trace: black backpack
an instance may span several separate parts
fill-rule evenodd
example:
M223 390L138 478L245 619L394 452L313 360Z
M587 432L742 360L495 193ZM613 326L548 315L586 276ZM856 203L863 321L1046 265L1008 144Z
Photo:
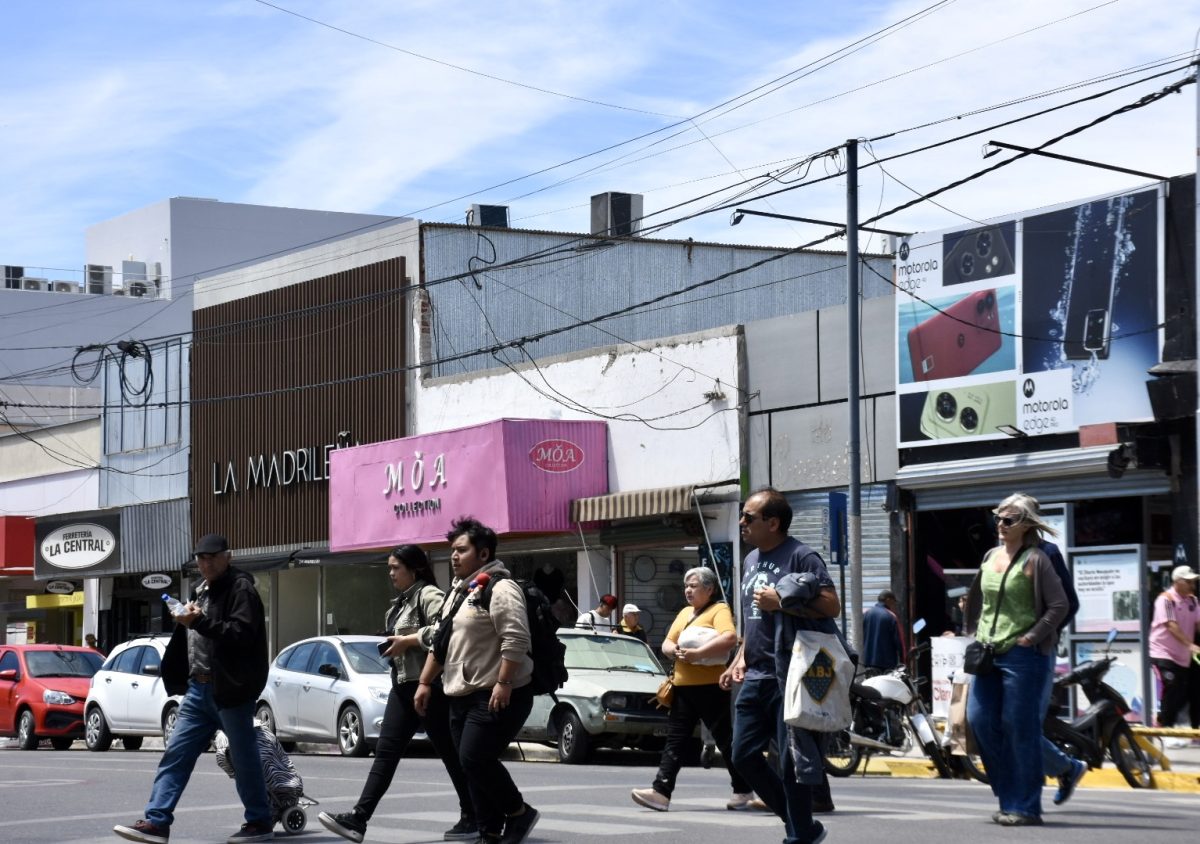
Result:
M531 580L513 579L523 592L530 636L530 655L534 664L530 687L535 695L549 694L553 697L568 678L565 660L566 645L556 635L560 625L552 610L551 603L542 591ZM498 580L511 579L503 575L493 574L478 603L486 609L490 606L491 591Z

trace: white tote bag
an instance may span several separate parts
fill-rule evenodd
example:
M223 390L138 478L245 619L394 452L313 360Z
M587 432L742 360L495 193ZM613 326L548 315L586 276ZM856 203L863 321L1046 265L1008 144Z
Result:
M847 728L851 722L850 688L854 675L854 667L837 635L805 630L799 630L795 637L784 696L784 720L790 726L817 732L834 732Z

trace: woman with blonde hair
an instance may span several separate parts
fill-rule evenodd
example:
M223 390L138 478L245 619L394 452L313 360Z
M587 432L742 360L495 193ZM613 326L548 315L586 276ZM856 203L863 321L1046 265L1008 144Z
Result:
M1027 494L1016 493L1005 498L993 511L999 544L985 555L967 598L965 632L995 649L992 667L974 678L968 702L968 715L992 789L1001 807L991 818L1002 826L1041 825L1042 753L1042 721L1052 678L1059 623L1068 613L1068 601L1060 579L1047 555L1038 548L1044 534L1055 535L1056 531L1040 519L1038 501Z

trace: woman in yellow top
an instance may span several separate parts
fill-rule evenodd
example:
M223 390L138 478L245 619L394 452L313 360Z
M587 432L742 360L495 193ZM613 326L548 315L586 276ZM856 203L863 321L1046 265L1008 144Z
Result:
M736 646L736 632L729 606L713 597L718 585L715 573L709 568L695 567L684 575L684 594L688 605L676 617L662 646L663 655L674 660L674 698L668 715L668 733L659 768L651 788L634 789L631 796L636 803L657 811L667 811L685 748L701 720L709 728L724 759L731 759L731 724L730 693L718 685L731 650ZM742 808L752 800L752 789L730 764L730 774L734 796L728 808Z

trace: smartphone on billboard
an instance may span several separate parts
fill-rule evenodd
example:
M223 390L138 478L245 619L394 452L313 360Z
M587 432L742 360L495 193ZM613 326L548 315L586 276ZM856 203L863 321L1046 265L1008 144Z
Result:
M1009 222L965 231L957 234L947 235L943 238L943 284L948 285L991 280L1015 272L1014 252L1011 245L1015 239L1015 222Z
M1016 400L1013 382L1005 382L935 390L928 392L920 421L920 432L932 439L939 439L996 434L998 425L1014 425L1016 421Z
M1092 209L1087 213L1078 212L1074 241L1069 254L1068 273L1071 283L1065 324L1063 330L1065 357L1070 360L1089 360L1094 356L1100 359L1108 359L1116 270L1119 263L1116 253L1118 239L1109 215Z
M910 330L907 337L914 382L963 376L969 374L1000 348L1002 340L999 330L999 322L995 289L987 289L970 294L931 316Z

